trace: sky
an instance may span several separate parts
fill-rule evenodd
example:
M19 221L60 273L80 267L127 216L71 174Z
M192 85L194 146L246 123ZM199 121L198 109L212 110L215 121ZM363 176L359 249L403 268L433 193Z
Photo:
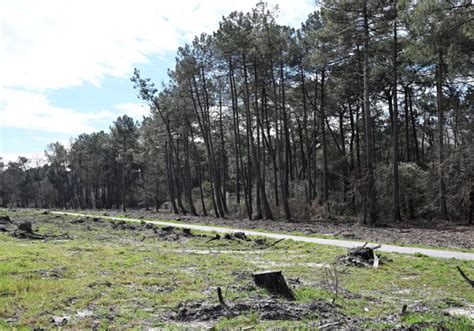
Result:
M235 10L248 12L258 0L177 0L173 1L155 0L0 0L0 156L6 161L16 160L19 155L33 159L42 158L47 144L58 141L67 145L70 140L80 134L103 130L107 131L112 122L119 116L126 114L140 121L148 112L148 108L138 99L130 78L134 68L139 68L143 75L152 79L158 86L167 81L167 68L173 68L177 49L203 32L211 33L217 29L221 17ZM298 27L315 8L315 0L266 0L271 7L278 5L279 9L278 23Z

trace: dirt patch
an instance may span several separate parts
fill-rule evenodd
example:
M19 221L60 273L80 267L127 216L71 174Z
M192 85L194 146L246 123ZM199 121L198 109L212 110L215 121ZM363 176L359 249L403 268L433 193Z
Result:
M279 300L275 298L268 298L256 297L229 303L226 306L205 301L200 301L184 302L178 305L175 310L168 316L170 320L181 322L192 322L196 321L200 322L221 319L219 318L225 317L229 318L234 317L252 312L258 313L260 320L289 320L294 321L309 318L325 318L331 316L338 315L337 306L325 301L316 301L309 304L304 304Z
M298 321L313 320L318 322L305 322L305 328L312 328L332 330L349 329L366 329L368 325L373 324L374 325L388 323L395 326L400 329L404 329L401 322L403 314L397 313L381 317L365 317L349 316L342 313L338 305L322 299L314 301L310 303L299 303L292 301L279 300L274 297L258 297L243 299L224 305L204 300L196 301L189 301L180 303L173 311L164 313L163 318L169 321L176 322L191 326L202 325L207 322L210 327L222 318L233 318L251 313L257 313L259 321ZM423 327L438 326L436 323L427 323ZM411 307L413 313L417 307Z
M65 275L67 271L67 268L65 267L56 267L58 268L48 269L40 269L35 272L42 276L42 278L63 278Z

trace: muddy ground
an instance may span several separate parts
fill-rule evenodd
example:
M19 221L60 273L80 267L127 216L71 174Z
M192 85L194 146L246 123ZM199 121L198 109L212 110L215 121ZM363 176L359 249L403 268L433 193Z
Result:
M437 220L429 221L407 221L396 226L370 227L358 225L356 220L342 219L323 221L293 222L239 219L223 219L212 217L175 215L164 211L160 212L141 210L131 210L125 213L130 218L146 217L147 219L174 220L181 220L188 223L217 225L249 229L260 229L277 232L299 232L307 234L320 234L336 236L345 239L367 241L389 244L424 245L454 248L474 249L474 226L461 225L457 223ZM111 216L118 215L124 216L123 212L114 210L101 211L91 210L90 213L105 212Z

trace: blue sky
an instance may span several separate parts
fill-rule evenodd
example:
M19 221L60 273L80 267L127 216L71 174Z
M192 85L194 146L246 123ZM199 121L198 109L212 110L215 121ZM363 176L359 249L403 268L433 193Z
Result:
M138 120L148 113L148 109L138 99L129 78L134 67L138 67L144 76L151 77L157 85L167 80L167 69L173 67L177 48L203 32L209 33L217 29L220 18L234 10L249 11L255 4L256 0L200 0L182 0L173 2L157 0L114 1L74 0L0 0L0 85L0 157L7 161L14 160L20 155L34 159L41 158L48 143L59 141L67 145L69 140L80 133L107 130L114 119L121 115L126 114ZM315 0L268 0L270 6L278 5L280 9L279 22L297 27L315 7Z

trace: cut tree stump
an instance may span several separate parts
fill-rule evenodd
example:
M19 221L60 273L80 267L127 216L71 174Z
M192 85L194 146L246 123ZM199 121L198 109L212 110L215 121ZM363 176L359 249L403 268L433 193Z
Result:
M279 295L284 297L290 300L296 300L294 295L288 286L283 276L281 271L263 271L265 272L260 272L252 274L255 284L259 287L264 288L270 292L270 293Z
M18 229L28 234L33 234L32 223L28 221L24 221L26 222L23 222L18 225Z
M12 223L9 217L10 216L0 216L0 224L3 224Z

